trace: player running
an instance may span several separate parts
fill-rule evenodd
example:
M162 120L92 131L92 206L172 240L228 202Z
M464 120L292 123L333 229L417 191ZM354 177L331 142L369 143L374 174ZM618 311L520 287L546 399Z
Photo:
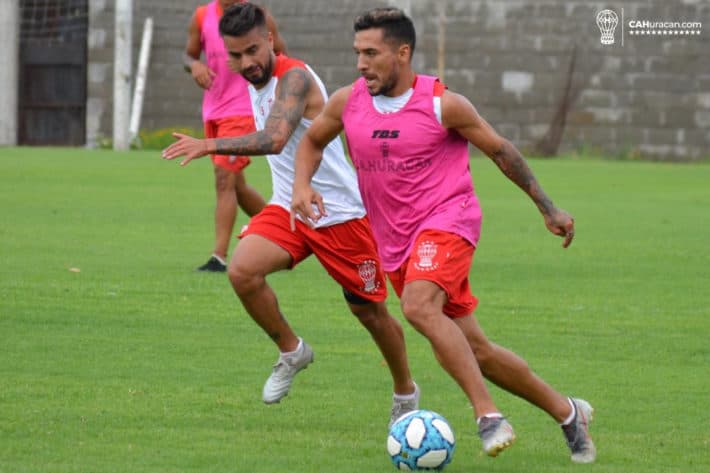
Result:
M288 392L295 375L313 361L313 352L310 346L296 335L281 312L274 291L266 282L266 276L274 272L292 268L313 253L332 277L342 286L345 299L351 311L370 333L388 364L393 379L394 393L390 422L418 406L419 392L410 375L402 326L388 312L384 302L387 292L385 279L354 175L338 138L323 146L327 159L315 175L313 183L329 205L329 213L314 228L297 221L295 231L290 229L289 214L294 175L295 152L299 141L327 101L326 91L318 76L302 61L273 53L273 36L266 29L263 9L245 2L225 11L219 26L230 58L230 66L248 81L257 132L236 138L199 139L176 133L177 141L163 151L163 158L170 159L185 156L180 164L185 165L193 159L209 154L266 155L271 169L273 193L268 205L252 219L242 233L229 265L228 274L234 290L249 314L278 347L280 356L263 388L263 402L278 403Z

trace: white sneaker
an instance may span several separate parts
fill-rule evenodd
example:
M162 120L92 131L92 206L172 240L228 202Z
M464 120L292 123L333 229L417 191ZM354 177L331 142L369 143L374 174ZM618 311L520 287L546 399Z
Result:
M415 382L415 389L414 396L410 399L399 399L396 394L393 397L393 401L389 426L391 428L395 421L407 413L418 409L419 403L420 391Z
M277 403L288 394L293 379L298 372L306 368L308 364L312 363L314 358L314 354L310 346L301 339L301 347L294 353L287 355L280 355L279 359L273 367L272 374L267 380L263 388L263 401L268 404Z
M593 417L594 410L588 402L582 399L569 398L575 404L576 414L574 419L568 426L561 426L571 453L571 460L576 463L590 463L595 461L596 457L596 449L592 439L589 433L589 424Z
M512 427L508 421L503 417L483 417L479 424L479 435L483 444L483 449L488 456L496 457L502 451L512 445L516 438Z

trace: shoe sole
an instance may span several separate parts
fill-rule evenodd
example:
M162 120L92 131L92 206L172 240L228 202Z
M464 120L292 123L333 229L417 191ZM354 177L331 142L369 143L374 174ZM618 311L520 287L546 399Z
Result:
M281 400L287 396L290 390L290 386L289 385L289 390L287 390L285 394L279 398L275 400L270 400L268 401L262 398L263 402L268 405L281 403L280 402ZM299 373L301 371L305 370L314 360L314 356L312 353L310 359L307 364L297 371L294 375Z
M512 446L516 439L514 435L510 440L501 444L496 445L491 449L486 451L486 454L491 457L496 457L504 450Z

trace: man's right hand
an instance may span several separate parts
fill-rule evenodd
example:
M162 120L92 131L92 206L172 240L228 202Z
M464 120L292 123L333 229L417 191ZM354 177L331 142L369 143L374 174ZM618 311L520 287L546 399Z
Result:
M198 60L194 60L190 66L191 74L198 86L206 90L210 88L212 84L213 79L217 74L207 66Z
M293 189L290 217L291 230L296 231L296 217L298 217L309 226L313 227L320 218L327 215L324 205L322 195L313 189L310 185L304 186L297 186L295 185Z
M179 165L185 166L192 160L213 153L210 149L210 144L214 146L214 140L210 139L200 139L179 133L175 132L171 134L177 140L162 151L162 159L171 160L182 156L186 156Z

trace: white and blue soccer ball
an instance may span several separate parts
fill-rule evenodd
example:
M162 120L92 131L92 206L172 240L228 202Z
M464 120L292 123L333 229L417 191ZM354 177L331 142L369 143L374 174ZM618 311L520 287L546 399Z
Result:
M428 410L416 410L403 415L391 426L387 441L387 449L393 463L400 470L410 471L421 470L442 470L452 459L455 447L455 438L452 428L445 418L439 414Z

